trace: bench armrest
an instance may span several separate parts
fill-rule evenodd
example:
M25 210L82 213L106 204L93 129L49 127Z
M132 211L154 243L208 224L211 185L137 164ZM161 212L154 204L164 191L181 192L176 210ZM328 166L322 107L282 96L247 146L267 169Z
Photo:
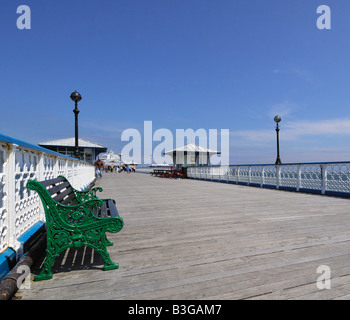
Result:
M99 199L96 194L98 193L96 192L101 192L104 190L100 187L94 187L89 190L85 191L80 191L73 189L73 190L78 201L83 202L94 199Z
M103 201L99 199L91 199L77 205L65 205L55 202L54 209L51 207L46 209L46 219L50 219L54 220L64 228L78 227L95 222L98 218L94 213L94 209L102 205Z
M104 231L100 230L102 232L111 232L115 233L121 230L124 224L123 219L119 217L107 217L101 218L94 214L94 211L99 209L103 204L103 200L99 199L93 199L85 202L81 204L72 206L68 206L57 203L56 206L57 210L59 219L63 223L62 228L70 231L77 230L81 232L88 230L96 230L104 227Z

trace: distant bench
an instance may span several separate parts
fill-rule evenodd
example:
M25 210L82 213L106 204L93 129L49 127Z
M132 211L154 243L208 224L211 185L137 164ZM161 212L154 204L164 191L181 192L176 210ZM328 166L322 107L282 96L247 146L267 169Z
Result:
M106 247L114 244L106 238L106 232L116 233L122 229L124 224L123 219L119 216L114 199L99 199L95 194L104 190L99 187L84 191L79 191L73 188L67 179L61 175L54 179L42 181L30 180L27 184L27 189L36 191L40 197L45 211L47 230L47 241L46 260L42 269L39 275L35 276L34 281L44 280L52 278L51 268L55 259L65 250L72 247L77 247L87 246L97 251L101 256L104 262L104 270L108 270L117 269L119 266L111 260Z
M181 171L182 170L164 169L154 169L152 173L151 171L151 175L158 176L158 175L164 177L170 178L170 179L174 177L175 178L183 178L184 176Z

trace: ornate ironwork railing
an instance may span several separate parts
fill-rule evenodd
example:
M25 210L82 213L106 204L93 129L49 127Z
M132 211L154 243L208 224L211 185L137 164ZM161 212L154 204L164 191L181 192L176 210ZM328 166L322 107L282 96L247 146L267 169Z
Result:
M225 182L230 183L292 191L307 192L346 197L350 197L350 162L322 162L318 163L295 163L276 165L263 164L259 165L241 165L219 166L199 166L187 168L187 176L190 178Z
M95 178L94 167L89 164L56 152L6 136L0 134L0 254L8 248L12 248L15 252L20 245L17 240L21 235L27 231L38 221L45 221L45 214L38 196L36 192L26 189L26 183L30 180L35 179L40 181L50 179L63 174L71 183L75 189L83 189L89 185Z

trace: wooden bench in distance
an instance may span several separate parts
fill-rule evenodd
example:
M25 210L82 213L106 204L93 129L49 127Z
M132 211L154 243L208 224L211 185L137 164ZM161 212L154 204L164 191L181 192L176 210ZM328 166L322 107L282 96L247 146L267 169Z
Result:
M27 189L36 191L40 197L45 211L47 230L47 240L46 259L42 270L39 275L35 276L34 281L44 280L52 278L51 268L55 259L64 251L69 248L86 246L91 248L100 254L104 262L104 270L108 270L117 269L119 266L111 260L106 248L106 246L114 245L106 237L106 232L116 233L122 229L124 224L123 220L118 213L114 199L99 199L96 195L96 191L102 191L102 188L93 188L87 191L78 191L73 188L65 177L60 176L54 179L43 181L30 180L27 184Z

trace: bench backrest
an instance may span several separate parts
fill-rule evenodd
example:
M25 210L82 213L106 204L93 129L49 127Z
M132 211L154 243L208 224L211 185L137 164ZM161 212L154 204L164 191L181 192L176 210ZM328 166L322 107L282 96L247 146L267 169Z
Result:
M97 210L103 203L103 201L99 199L92 199L83 203L79 201L75 194L76 190L72 187L65 177L59 176L57 178L43 181L29 180L26 185L27 189L36 191L41 199L45 213L46 219L46 223L53 226L53 229L47 228L53 232L53 231L57 226L70 225L70 227L77 228L84 225L89 221L95 221L94 210Z
M75 195L75 194L71 185L68 180L64 177L63 176L59 176L59 177L52 179L39 182L44 186L51 196L53 200L61 204L66 205L74 205L79 204L79 202Z

